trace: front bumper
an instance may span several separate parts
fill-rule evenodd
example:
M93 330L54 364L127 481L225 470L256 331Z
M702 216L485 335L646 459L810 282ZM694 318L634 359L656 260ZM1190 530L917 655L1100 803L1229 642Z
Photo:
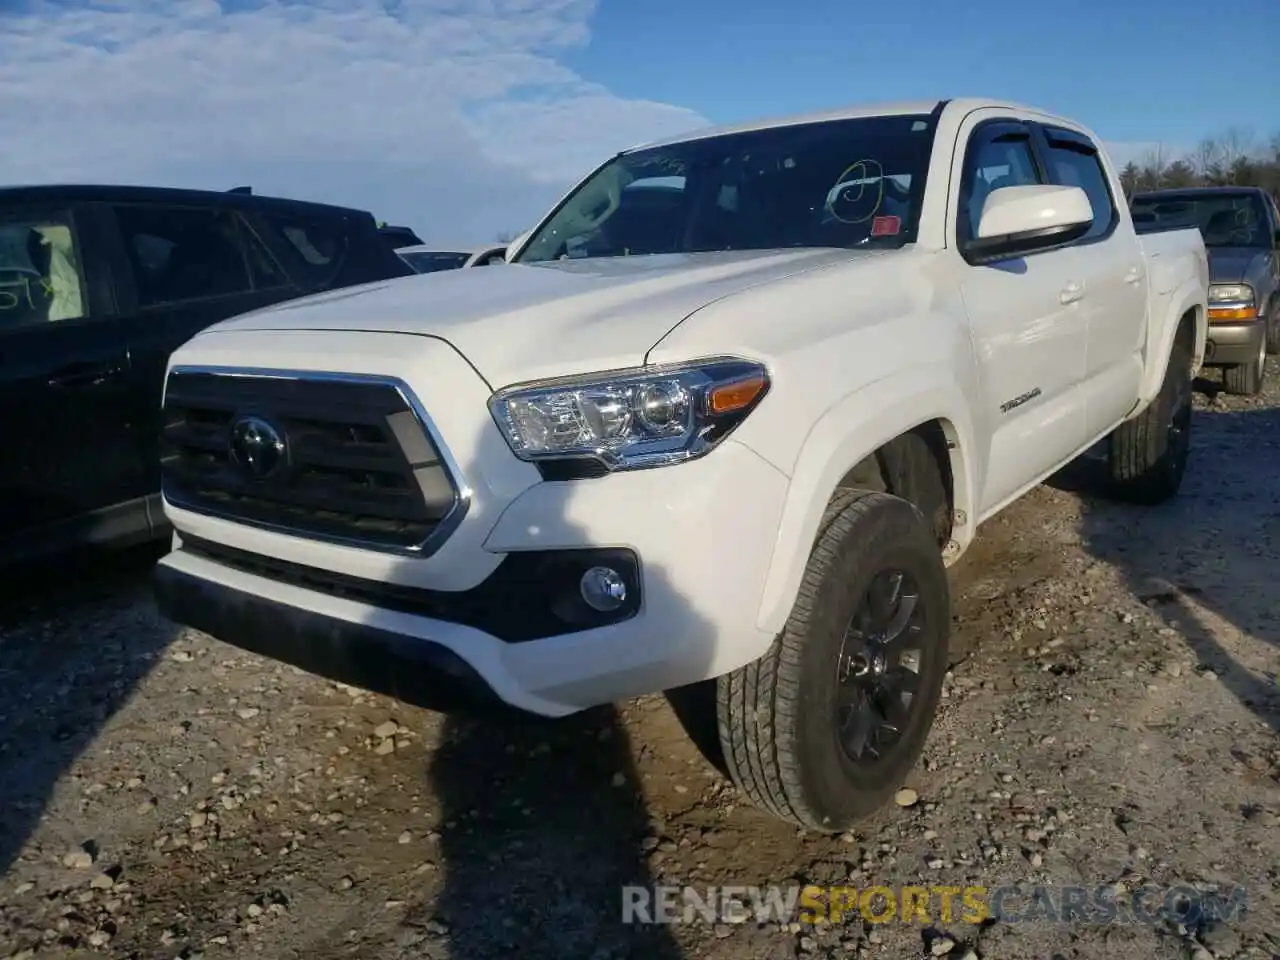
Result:
M278 600L184 569L181 564L161 563L155 572L154 587L159 612L171 619L220 638L234 637L237 646L299 667L310 672L431 709L453 712L504 706L502 701L474 668L446 646L395 632L372 624L344 620Z
M718 676L760 657L773 639L755 624L787 487L786 478L746 447L729 440L705 458L678 465L576 482L534 484L507 507L485 541L484 553L495 561L494 572L475 586L454 593L458 603L438 602L452 591L404 586L414 572L388 580L362 580L339 574L321 561L330 547L316 544L313 561L285 577L275 555L258 553L259 565L247 564L183 541L182 515L175 513L175 549L160 562L156 575L157 601L165 617L230 643L321 675L435 709L456 709L449 701L465 693L459 706L496 701L529 713L553 717ZM530 614L533 627L468 600L483 595L490 606L532 604L538 585L526 585L507 600L492 586L511 560L527 554L634 555L640 605L622 619L599 626L566 623L558 634L547 628L546 608ZM454 546L452 539L431 559L399 559L399 565L437 564ZM431 601L411 604L415 589Z
M1265 319L1257 319L1243 322L1210 322L1208 329L1205 359L1207 366L1229 366L1255 363L1262 350L1265 339Z
M556 716L721 675L759 657L774 639L756 626L788 487L788 478L732 436L706 457L681 464L570 482L543 482L535 468L513 456L488 413L489 388L451 347L435 339L393 334L290 331L265 339L261 334L232 332L197 337L174 360L189 365L232 366L250 354L262 368L326 371L336 355L346 368L397 379L411 386L453 455L471 504L459 524L426 556L319 540L164 504L175 533L174 549L160 564L156 577L158 602L168 618L234 644L333 678L431 707L451 693L470 692L465 701L491 699L534 714ZM639 602L625 617L602 625L578 619L559 630L536 588L545 584L562 590L573 571L548 574L529 558L573 556L574 551L633 558Z

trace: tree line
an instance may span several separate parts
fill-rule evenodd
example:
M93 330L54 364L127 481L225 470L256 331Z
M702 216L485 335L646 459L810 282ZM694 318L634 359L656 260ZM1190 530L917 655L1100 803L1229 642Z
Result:
M1128 162L1119 175L1127 198L1138 192L1159 189L1172 189L1202 186L1257 186L1267 190L1280 201L1280 133L1275 134L1269 141L1260 141L1245 129L1233 128L1218 136L1206 138L1189 154L1182 156L1173 155L1158 146L1136 161Z

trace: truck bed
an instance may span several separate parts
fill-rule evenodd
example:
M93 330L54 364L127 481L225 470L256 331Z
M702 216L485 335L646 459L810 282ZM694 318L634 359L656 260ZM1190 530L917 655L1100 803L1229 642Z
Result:
M1139 244L1149 265L1149 286L1152 294L1158 296L1171 294L1176 286L1187 277L1186 259L1194 257L1204 262L1205 277L1207 274L1207 257L1200 232L1195 227L1171 230L1160 230L1138 236Z

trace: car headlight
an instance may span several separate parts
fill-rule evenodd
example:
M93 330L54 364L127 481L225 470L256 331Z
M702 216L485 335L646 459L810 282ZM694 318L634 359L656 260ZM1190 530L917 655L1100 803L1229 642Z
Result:
M1224 303L1222 302L1253 304L1254 300L1254 292L1251 286L1244 284L1210 284L1207 300L1211 303Z
M770 383L766 368L759 363L733 358L716 358L677 365L656 366L511 386L496 393L490 400L491 412L514 453L523 460L595 462L612 471L658 466L692 459L707 453L743 420L767 393Z

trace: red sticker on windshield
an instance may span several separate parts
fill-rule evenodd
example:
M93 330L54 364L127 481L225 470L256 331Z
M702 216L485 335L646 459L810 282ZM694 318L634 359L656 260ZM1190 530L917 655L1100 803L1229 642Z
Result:
M900 218L896 216L878 216L873 219L871 230L871 236L875 237L896 235L900 232L901 224Z

